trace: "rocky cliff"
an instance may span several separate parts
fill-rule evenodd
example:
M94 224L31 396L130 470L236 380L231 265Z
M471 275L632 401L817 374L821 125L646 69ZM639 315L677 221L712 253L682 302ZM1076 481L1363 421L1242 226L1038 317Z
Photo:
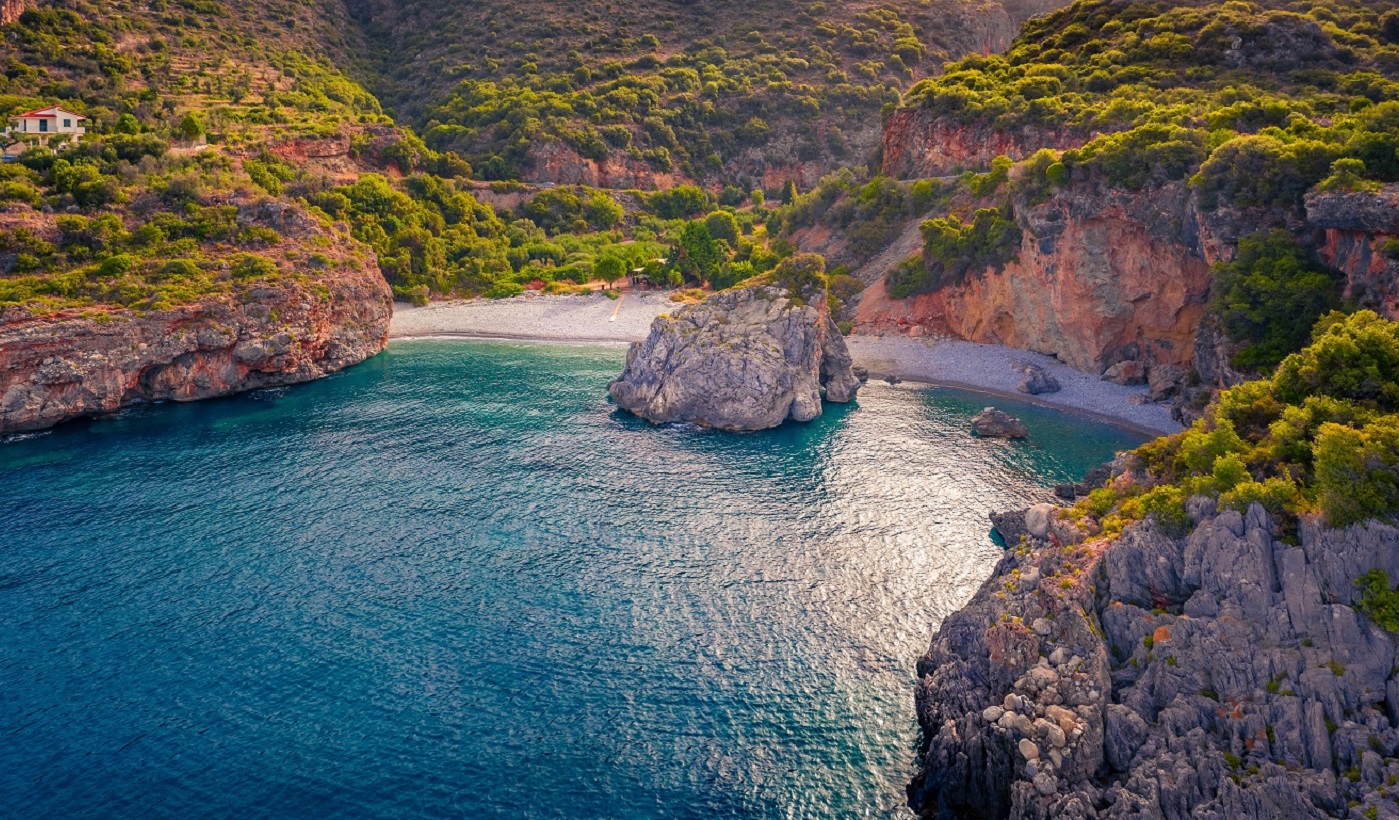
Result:
M1015 211L1023 234L1017 258L1003 267L972 272L961 283L902 300L889 299L882 282L865 291L855 321L861 332L943 333L978 342L1001 344L1051 355L1080 370L1097 373L1122 360L1136 360L1147 366L1159 364L1185 365L1193 362L1195 335L1204 314L1211 276L1194 219L1180 218L1193 212L1185 186L1179 183L1141 194L1091 184L1060 192L1039 205L1020 204Z
M1348 193L1312 193L1306 199L1307 219L1311 226L1324 233L1317 252L1322 261L1345 274L1345 298L1372 307L1390 316L1399 315L1399 185L1388 185L1377 191Z
M656 319L647 340L631 345L623 374L608 387L618 406L656 423L687 422L726 430L749 431L774 427L786 420L808 421L822 415L822 399L843 403L852 400L859 387L846 346L827 309L824 290L795 299L784 285L760 285L716 293L703 302Z
M0 0L0 25L4 25L17 21L23 12L37 5L36 0Z
M970 123L914 108L901 108L894 111L886 121L882 143L882 174L899 179L911 179L949 176L968 170L983 170L998 156L1004 155L1018 161L1026 158L1042 148L1068 149L1082 146L1086 141L1087 135L1068 129L1052 129L1028 127L1012 131L977 123Z
M390 289L372 262L312 278L262 283L172 309L141 314L123 309L68 310L39 316L19 307L0 312L0 433L43 429L69 419L111 413L134 403L165 400L190 401L270 386L304 382L362 361L385 348L392 305Z
M1399 529L1376 523L1337 530L1304 521L1296 544L1284 542L1263 508L1217 512L1213 502L1199 497L1188 504L1194 531L1172 539L1147 522L1133 524L1115 539L1088 540L1049 504L1015 515L1025 532L966 608L946 620L919 666L918 713L926 737L921 772L909 789L913 806L925 815L997 818L1106 817L1201 818L1399 817L1393 785L1399 782L1399 696L1394 637L1358 613L1355 578L1375 567L1399 578Z

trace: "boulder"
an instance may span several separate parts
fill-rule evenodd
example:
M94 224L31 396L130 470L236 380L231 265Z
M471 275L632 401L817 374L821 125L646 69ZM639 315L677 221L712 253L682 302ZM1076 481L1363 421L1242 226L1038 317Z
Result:
M1018 419L993 407L988 407L970 419L974 434L983 437L1010 438L1022 438L1029 434L1024 424Z
M1150 369L1147 383L1149 387L1148 399L1154 402L1166 400L1176 395L1183 386L1187 376L1187 372L1184 367L1177 365L1157 365Z
M656 317L647 340L631 345L623 374L608 386L616 405L655 423L685 422L732 431L752 431L774 427L786 420L809 421L822 414L822 400L849 402L860 388L846 344L830 316L823 289L797 298L784 285L768 284L721 292L668 316Z
M1024 377L1018 386L1018 391L1033 395L1059 392L1061 388L1060 382L1038 365L1030 363L1025 363L1017 367Z
M1107 368L1102 375L1102 380L1125 386L1134 386L1146 384L1147 380L1146 370L1140 361L1126 360L1115 364Z

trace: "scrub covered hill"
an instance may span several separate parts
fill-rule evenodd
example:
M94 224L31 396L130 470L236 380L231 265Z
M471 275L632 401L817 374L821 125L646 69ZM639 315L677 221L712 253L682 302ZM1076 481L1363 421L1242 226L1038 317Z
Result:
M430 147L463 153L486 179L519 179L622 187L663 188L680 179L776 190L789 177L807 186L837 166L866 163L879 143L880 115L916 77L936 71L944 59L1005 48L1023 19L1061 5L1055 0L895 0L891 2L737 2L653 3L640 0L520 3L500 0L462 5L438 0L350 0L351 9L379 50L374 90L399 116L419 127Z

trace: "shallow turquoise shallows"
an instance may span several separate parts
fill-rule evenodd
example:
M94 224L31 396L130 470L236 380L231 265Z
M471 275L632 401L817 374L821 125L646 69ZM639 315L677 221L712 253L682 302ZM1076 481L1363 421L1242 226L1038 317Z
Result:
M967 421L988 399L950 390L868 385L856 407L829 406L820 421L747 436L649 425L613 410L604 390L623 362L621 349L514 346L457 341L402 342L369 363L313 384L203 403L153 406L0 445L0 815L23 817L897 817L918 736L913 714L914 665L940 619L972 595L1001 552L988 538L987 512L1023 504L1139 439L1104 426L1003 400L1033 431L1026 443L974 439Z

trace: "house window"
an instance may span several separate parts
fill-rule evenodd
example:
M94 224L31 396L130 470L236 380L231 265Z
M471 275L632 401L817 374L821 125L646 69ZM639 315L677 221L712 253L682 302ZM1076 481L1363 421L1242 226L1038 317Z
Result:
M72 119L63 119L63 128L68 129L72 127Z
M48 132L48 120L39 120L39 132Z

